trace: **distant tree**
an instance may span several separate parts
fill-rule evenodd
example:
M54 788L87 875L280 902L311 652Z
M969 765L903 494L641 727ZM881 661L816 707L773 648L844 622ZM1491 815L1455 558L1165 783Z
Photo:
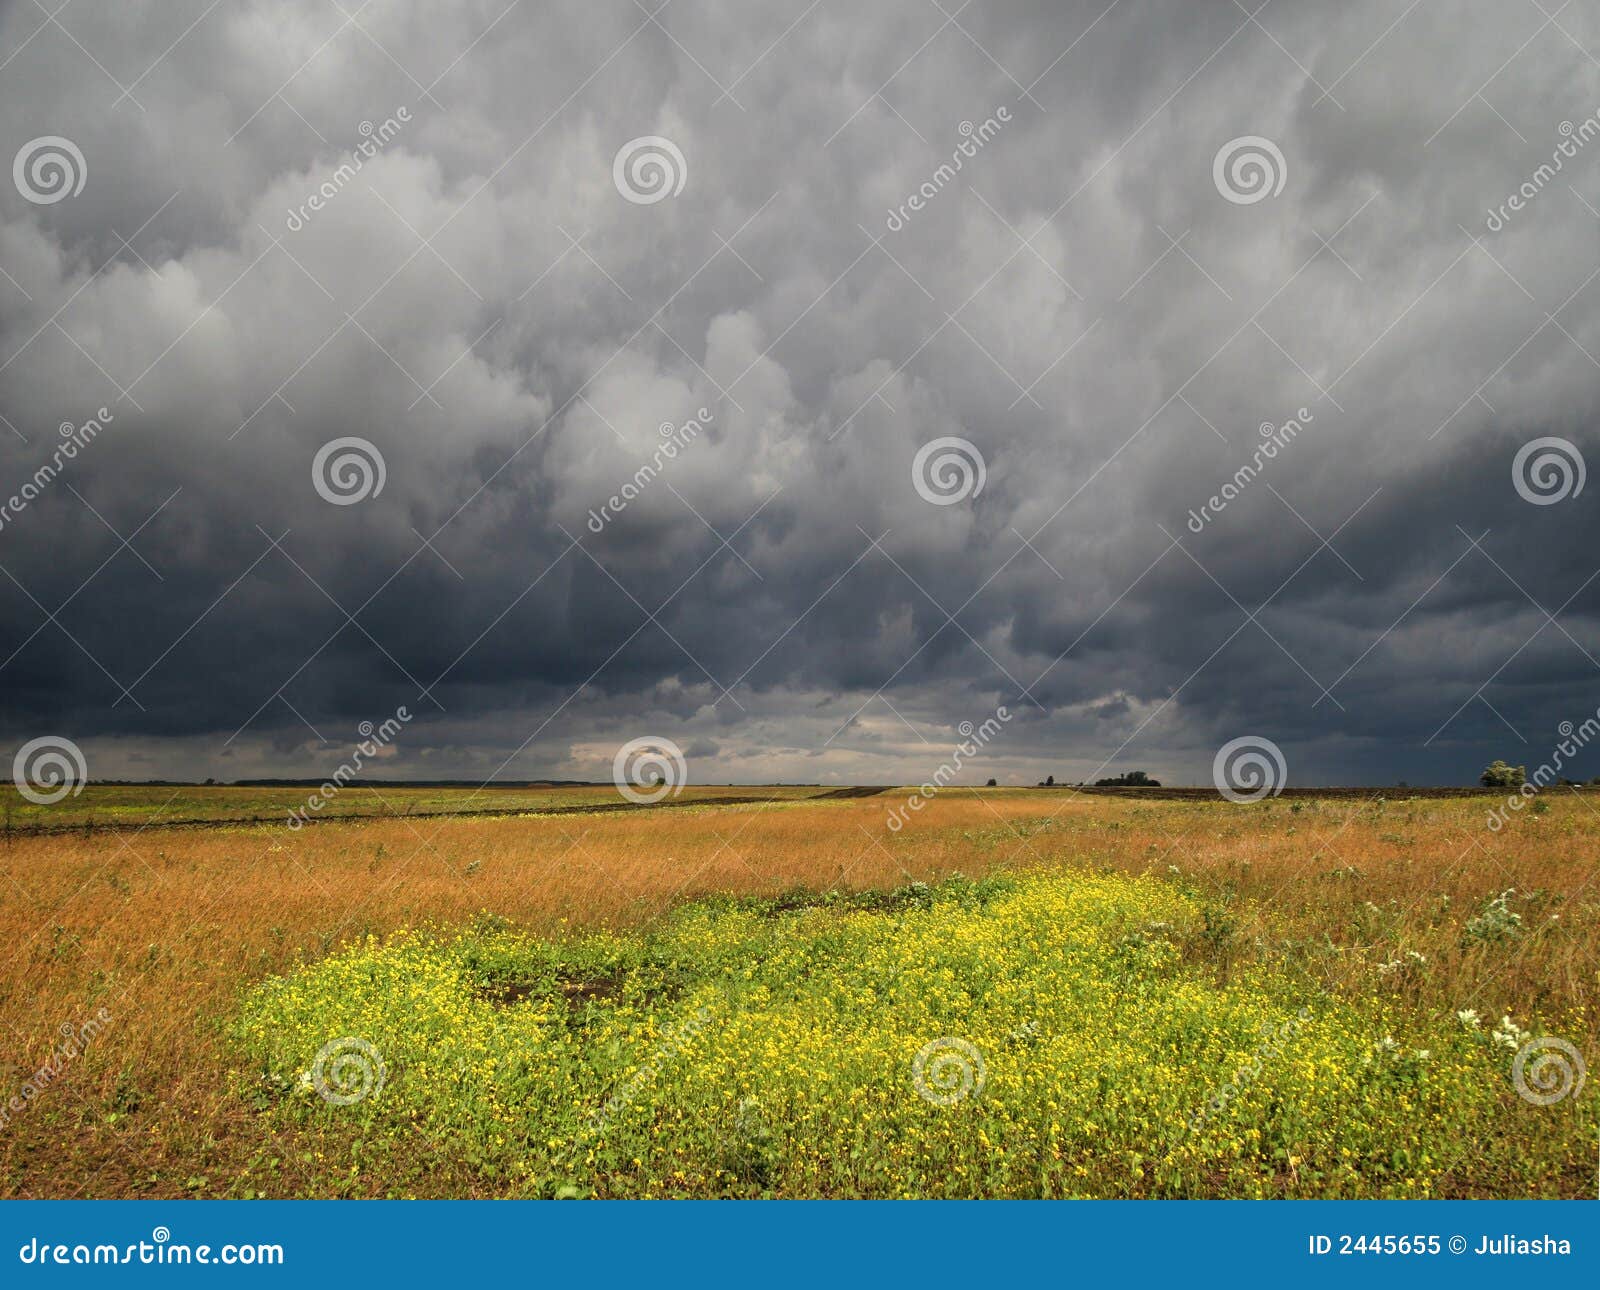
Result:
M987 787L997 787L997 782L995 778L990 778L987 782Z
M208 778L204 782L206 786L214 786L216 782L214 778Z
M1482 787L1519 789L1526 781L1525 766L1511 766L1503 760L1497 759L1487 766L1480 777Z
M1049 786L1054 786L1055 781L1054 780L1053 775L1048 775L1044 785Z
M1136 770L1114 777L1105 778L1095 781L1096 786L1141 787L1160 787L1160 781L1153 779L1144 770Z

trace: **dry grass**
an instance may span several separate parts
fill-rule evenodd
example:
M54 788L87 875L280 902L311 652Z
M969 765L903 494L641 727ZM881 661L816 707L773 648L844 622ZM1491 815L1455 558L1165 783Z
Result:
M1171 876L1216 910L1216 970L1254 954L1285 963L1338 991L1395 993L1401 1003L1434 1015L1463 1008L1554 1021L1592 1058L1600 981L1600 812L1596 796L1550 790L1548 811L1522 813L1500 834L1485 830L1485 800L1315 801L1255 806L1097 798L1026 790L948 791L896 835L885 824L897 796L556 817L369 821L293 832L261 826L14 837L0 853L0 1053L5 1097L51 1056L61 1023L77 1024L106 1007L114 1021L89 1050L0 1133L0 1194L33 1196L228 1195L253 1187L270 1159L275 1192L297 1194L297 1143L273 1141L240 1094L239 1062L221 1028L246 984L324 955L355 937L427 921L457 923L486 910L531 928L645 922L674 902L713 892L772 894L796 887L861 889L1018 866L1079 866ZM1513 887L1521 931L1499 943L1467 935L1466 924L1495 895ZM1380 975L1376 968L1413 950L1426 966Z

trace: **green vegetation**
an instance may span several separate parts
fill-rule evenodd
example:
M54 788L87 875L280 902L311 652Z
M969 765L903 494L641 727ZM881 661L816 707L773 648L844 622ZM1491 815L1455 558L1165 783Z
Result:
M1239 909L1175 880L1063 871L842 895L708 901L679 909L651 931L538 940L488 916L464 932L429 928L368 941L248 992L232 1033L249 1060L241 1079L257 1110L298 1135L312 1190L360 1194L449 1190L547 1196L1389 1196L1559 1194L1593 1166L1593 1093L1541 1108L1516 1096L1511 1051L1531 1035L1510 1022L1489 1032L1467 1011L1425 1023L1387 1003L1335 997L1291 969L1248 959L1238 944Z
M15 829L115 826L141 827L196 822L285 822L293 810L304 811L314 786L109 785L91 784L55 803L40 805L26 799L9 783L0 788L0 828ZM347 786L334 795L319 812L307 812L317 818L372 818L462 814L500 814L614 805L623 801L612 784L552 786L520 785L482 787ZM814 786L800 787L690 785L669 802L727 797L786 800L806 798L827 791Z
M1480 776L1480 782L1483 787L1516 789L1521 787L1526 781L1525 765L1511 766L1503 760L1497 759L1487 766Z

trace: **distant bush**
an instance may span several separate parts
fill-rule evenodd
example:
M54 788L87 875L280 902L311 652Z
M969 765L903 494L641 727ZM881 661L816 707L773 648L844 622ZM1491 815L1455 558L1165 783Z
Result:
M1510 766L1505 761L1497 759L1487 766L1480 777L1480 782L1484 787L1518 789L1526 782L1525 766Z

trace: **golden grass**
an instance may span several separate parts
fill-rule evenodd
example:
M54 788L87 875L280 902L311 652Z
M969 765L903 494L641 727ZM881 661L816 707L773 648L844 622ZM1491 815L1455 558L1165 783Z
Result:
M886 815L899 796L601 815L367 821L302 830L255 826L16 837L0 848L0 1102L52 1055L63 1023L78 1025L105 1007L113 1022L52 1085L0 1130L0 1194L29 1196L230 1195L257 1185L260 1160L277 1159L275 1191L297 1195L299 1143L275 1140L240 1095L239 1061L222 1028L248 984L324 956L354 938L429 921L451 924L487 910L538 932L569 925L641 925L673 903L710 893L774 894L794 887L863 889L1013 867L1077 866L1156 875L1183 884L1217 914L1216 971L1252 955L1283 962L1337 991L1384 992L1430 1016L1473 1007L1487 1017L1562 1019L1563 1033L1593 1060L1600 972L1600 812L1595 797L1549 790L1547 812L1522 812L1499 834L1486 830L1487 799L1276 802L1258 806L1097 798L1029 790L948 791L894 834ZM1494 895L1514 887L1520 932L1499 943L1467 936L1466 925ZM1425 966L1377 972L1409 950L1425 957Z

